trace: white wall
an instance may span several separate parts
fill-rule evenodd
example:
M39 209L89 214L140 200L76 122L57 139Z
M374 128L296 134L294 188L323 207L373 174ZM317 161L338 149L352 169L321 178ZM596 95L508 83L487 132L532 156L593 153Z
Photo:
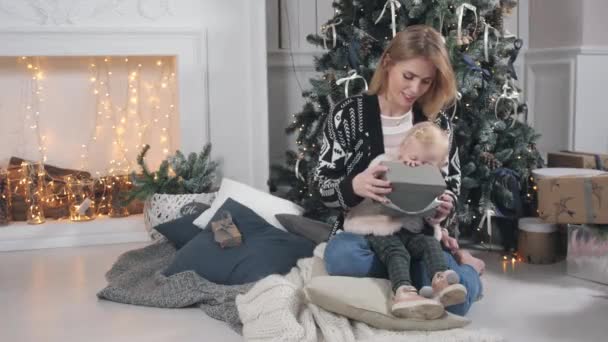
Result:
M582 44L586 46L608 45L608 22L607 18L608 12L608 1L602 0L583 0L583 20L581 21L583 34L582 35Z
M605 33L608 27L605 15L608 11L608 3L600 0L569 1L564 0L530 0L530 25L531 37L530 48L526 54L526 87L530 113L530 123L543 135L538 146L541 152L545 153L567 149L597 153L608 153L608 142L606 135L608 128L608 116L604 115L605 101L603 92L608 71L608 39Z
M214 144L212 153L223 161L225 175L265 189L268 176L268 122L266 58L265 0L179 0L157 1L129 0L121 1L97 0L75 2L68 0L43 0L34 2L27 1L11 2L11 6L0 6L0 26L29 29L62 30L81 25L92 28L117 27L124 29L143 27L153 27L170 30L174 28L205 28L207 36L207 48L193 52L208 54L202 58L206 63L207 75L184 75L186 79L204 77L208 94L198 94L208 100L207 108L200 108L200 115L209 112L208 127L203 127L209 134L201 134ZM189 137L186 143L193 151L204 144L203 138L196 144L196 137ZM14 113L0 112L4 119ZM63 47L69 52L70 45ZM163 8L164 3L168 3L168 8ZM0 159L8 158L1 154Z
M301 92L310 88L309 79L317 74L314 69L313 58L314 54L321 54L322 50L316 48L308 43L305 38L308 34L318 32L320 26L333 16L333 9L330 1L318 0L266 0L267 10L268 67L270 154L271 163L282 163L284 159L284 154L288 146L295 149L295 136L286 137L285 129L295 114L300 111L304 103Z
M530 48L551 48L563 46L575 46L580 45L583 36L582 27L580 24L583 13L582 1L562 0L529 0L530 24L531 28L530 33Z

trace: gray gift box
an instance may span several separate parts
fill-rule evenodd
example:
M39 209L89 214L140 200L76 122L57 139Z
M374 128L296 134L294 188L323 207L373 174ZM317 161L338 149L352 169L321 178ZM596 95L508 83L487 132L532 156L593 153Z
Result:
M384 210L387 210L387 214L393 216L409 215L422 216L433 216L440 203L437 199L446 189L446 184L443 176L437 167L430 165L423 165L415 167L408 166L401 162L386 161L381 163L390 169L386 174L386 179L391 182L392 192L386 196L391 202L387 204L383 204Z

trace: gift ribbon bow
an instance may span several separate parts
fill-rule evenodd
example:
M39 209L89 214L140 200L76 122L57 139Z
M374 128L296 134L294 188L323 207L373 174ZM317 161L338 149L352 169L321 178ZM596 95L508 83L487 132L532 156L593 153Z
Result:
M387 0L380 14L376 20L374 24L378 24L381 19L384 15L387 8L390 4L391 16L391 20L392 36L395 37L396 35L396 10L401 8L401 3L397 0Z
M323 34L323 40L324 48L327 49L327 33L331 28L332 36L332 47L335 48L337 43L337 35L336 26L342 24L342 20L340 17L339 19L335 21L322 26L321 30Z
M456 13L458 17L457 34L457 41L462 41L462 23L465 11L465 9L467 9L473 12L475 16L475 27L477 27L478 22L477 9L475 6L468 3L464 3L456 9Z
M336 85L340 85L345 82L345 96L349 98L349 94L348 89L350 81L357 79L361 79L364 81L365 85L365 89L367 92L368 88L368 84L364 77L358 75L356 70L350 70L347 77L341 78L336 81Z

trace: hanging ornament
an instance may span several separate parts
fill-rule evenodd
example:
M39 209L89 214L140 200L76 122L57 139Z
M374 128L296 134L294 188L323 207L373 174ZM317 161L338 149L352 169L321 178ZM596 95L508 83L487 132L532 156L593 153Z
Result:
M397 0L387 0L383 8L383 9L377 19L376 18L375 24L378 24L382 17L383 17L386 10L389 5L390 5L391 15L391 21L392 37L396 37L396 10L400 9L401 7L401 3Z
M445 44L447 40L445 36L443 34L443 27L444 23L445 13L442 13L439 19L439 27L438 31L441 35L442 40L444 44Z
M450 119L453 122L454 119L456 114L459 101L462 99L462 94L458 91L457 90L456 96L456 100L454 103L453 111L451 116Z
M345 85L344 89L345 97L349 98L349 90L348 90L350 82L356 79L362 79L364 82L366 92L368 89L368 84L364 77L358 75L356 70L350 70L347 77L341 78L336 81L336 85L340 85L344 83Z
M477 29L478 20L477 11L476 13L477 8L475 6L468 3L464 3L456 9L456 14L458 18L457 30L456 45L460 46L469 44L472 42L472 38L468 35L463 37L462 32L462 25L465 9L467 9L473 12L475 16L475 33Z
M297 179L303 182L305 182L305 179L300 172L300 164L301 162L304 158L303 153L301 153L296 161L294 171L295 175Z
M518 56L519 52L523 45L523 40L519 38L516 38L513 44L514 48L511 52L508 63L508 72L512 79L517 80L517 74L515 70L514 64Z
M489 152L481 152L480 157L481 161L492 170L494 170L501 166L501 164L495 156L495 155Z
M321 29L323 40L324 48L328 50L327 43L328 35L328 31L332 30L331 31L332 48L335 48L337 44L337 35L336 26L342 24L342 20L343 19L339 18L333 22L330 22L322 26L321 25Z
M498 98L495 103L495 115L496 119L501 120L498 114L498 106L501 101L511 101L513 109L512 115L509 115L509 117L513 117L512 124L511 122L510 128L512 128L517 120L518 113L517 108L518 110L518 104L517 102L519 98L519 94L517 90L509 85L509 80L508 77L502 87L503 92Z
M489 36L491 31L493 33L496 39L496 43L494 45L495 48L498 45L500 37L500 32L482 19L482 20L484 24L484 54L485 60L486 62L490 62L489 57L489 49L490 41Z

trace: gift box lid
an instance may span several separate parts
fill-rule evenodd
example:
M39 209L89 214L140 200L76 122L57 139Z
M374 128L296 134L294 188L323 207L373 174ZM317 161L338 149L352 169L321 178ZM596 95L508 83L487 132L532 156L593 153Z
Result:
M388 166L389 170L386 175L386 179L391 182L392 192L386 197L392 202L387 205L396 210L400 210L408 214L418 213L422 211L433 209L438 205L436 198L442 194L446 188L446 183L441 173L437 167L430 165L423 165L416 167L410 167L400 162L382 162L382 164Z
M584 177L601 175L608 174L608 172L597 170L591 169L569 168L550 167L546 168L541 168L533 170L532 173L535 178L540 179L556 177Z

